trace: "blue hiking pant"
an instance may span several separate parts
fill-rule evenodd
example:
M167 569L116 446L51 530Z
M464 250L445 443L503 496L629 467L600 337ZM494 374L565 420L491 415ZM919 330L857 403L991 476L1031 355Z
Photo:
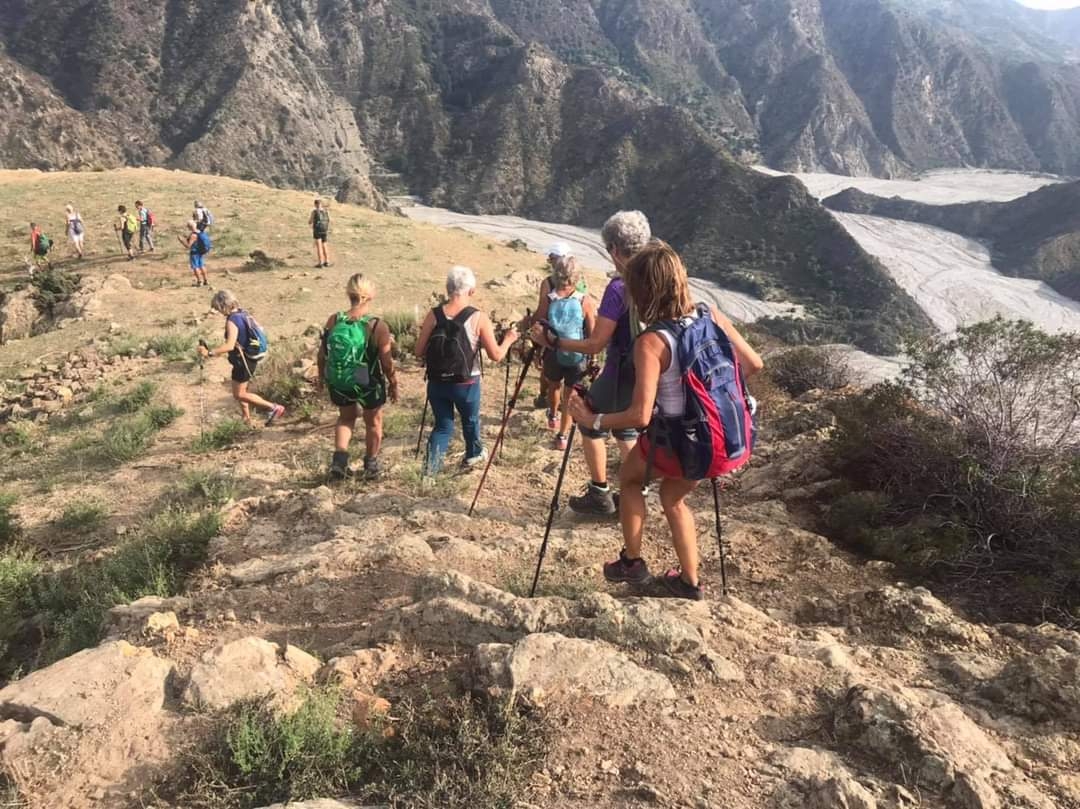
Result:
M428 442L427 463L427 474L435 475L441 467L454 431L454 414L455 408L462 418L462 430L466 446L466 460L481 456L483 449L480 438L481 385L478 378L471 383L461 384L428 382L428 398L434 418L434 426Z

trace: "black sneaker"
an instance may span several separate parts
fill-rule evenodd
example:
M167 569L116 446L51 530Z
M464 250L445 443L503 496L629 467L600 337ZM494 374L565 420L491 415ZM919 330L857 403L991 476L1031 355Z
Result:
M704 592L700 584L696 586L691 585L682 578L681 571L677 568L673 568L662 576L657 578L666 594L672 597L697 601L704 600Z
M332 481L342 481L353 478L354 474L353 471L346 465L332 464L329 474Z
M627 557L624 548L620 553L618 560L603 565L603 574L605 579L610 582L617 583L643 584L651 578L646 563L641 558L632 560Z
M365 456L363 460L363 473L365 478L371 480L379 477L382 471L380 462L378 457L371 457Z
M542 409L547 410L549 407L549 402L547 397L543 395L539 395L535 397L533 403L534 409Z
M617 513L616 507L611 489L600 489L589 483L583 495L569 498L569 507L576 513L584 515L601 516L611 516Z

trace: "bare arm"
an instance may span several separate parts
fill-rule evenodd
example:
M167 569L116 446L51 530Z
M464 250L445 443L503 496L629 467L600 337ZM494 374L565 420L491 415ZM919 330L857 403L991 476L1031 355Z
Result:
M591 330L588 337L582 340L559 340L559 350L583 353L589 355L599 354L608 346L616 330L617 322L606 317L596 316Z
M546 319L548 315L550 303L549 295L551 291L550 284L550 278L543 281L540 287L539 298L538 304L532 320L533 323Z
M501 343L496 340L493 327L490 318L487 314L481 312L474 316L478 318L479 347L485 351L493 363L500 363L505 357L513 343L517 341L519 334L516 328L511 327L505 334Z
M398 400L398 382L392 353L393 343L393 338L389 328L385 321L380 320L377 324L373 336L377 347L380 364L384 375L387 381L388 395L391 402L396 404Z
M592 298L587 297L582 300L582 305L584 316L584 324L585 328L584 333L587 338L595 332L597 321L597 306L595 302Z
M321 337L317 356L318 378L317 384L321 385L325 377L325 372L327 356L327 337L337 321L337 315L331 315L324 327L323 335Z
M738 331L729 319L715 307L711 307L711 311L714 322L721 328L732 342L740 364L746 376L751 376L763 370L764 364L760 356Z
M425 358L427 346L435 326L435 317L434 312L429 311L421 326L420 332L416 341L414 348L414 355L421 360Z
M600 424L601 430L645 427L652 418L660 377L665 364L671 364L670 350L661 336L654 333L645 333L634 342L635 385L632 400L628 409L617 413L603 415ZM572 415L579 424L592 428L596 415L582 398L575 393L571 397L569 408Z
M212 356L231 353L236 346L238 338L238 327L231 320L226 322L226 333L225 342L207 352L207 356Z

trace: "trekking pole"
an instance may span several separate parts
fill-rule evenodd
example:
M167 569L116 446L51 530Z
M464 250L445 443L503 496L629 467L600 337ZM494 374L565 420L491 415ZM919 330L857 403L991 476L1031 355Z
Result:
M536 349L535 343L529 348L525 357L521 373L514 389L513 393L508 402L498 436L493 449L490 453L483 474L468 512L468 516L472 516L493 462L501 447L510 418L529 372Z
M542 567L546 554L555 514L558 509L558 505L578 425L573 424L568 435L567 446L564 453L560 470L550 507L543 540L540 548L538 561L528 598L534 598L538 586Z
M429 400L425 398L424 406L422 411L422 415L414 458L418 458L420 453L426 422L429 404Z
M718 479L713 477L712 481L716 528L719 549L722 590L722 595L726 597L727 593L727 587L725 557L724 545L720 514L720 507Z

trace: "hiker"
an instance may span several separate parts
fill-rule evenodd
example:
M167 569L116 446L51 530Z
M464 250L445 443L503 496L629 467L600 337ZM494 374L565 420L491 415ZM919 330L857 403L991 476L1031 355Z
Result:
M602 228L601 237L618 274L608 284L597 313L596 324L590 335L582 340L552 340L542 323L533 326L531 337L543 345L559 350L594 355L606 350L606 361L600 374L589 390L590 401L600 412L619 412L628 406L633 389L632 342L640 324L632 324L630 305L622 275L623 270L630 258L651 240L651 229L647 218L639 211L622 211L613 215ZM570 509L580 514L595 516L614 516L617 512L616 495L608 484L606 439L612 430L596 430L587 425L582 428L583 449L590 480L583 495L569 498ZM631 425L615 429L614 433L622 460L630 453L637 440L637 429Z
M84 258L84 249L85 227L80 215L70 203L65 208L66 230L69 240L74 248L79 259Z
M565 242L560 241L555 243L547 250L547 258L549 273L541 282L539 292L539 301L531 322L536 323L546 319L549 299L552 289L552 274L558 261L572 257L571 247ZM549 386L548 381L541 372L540 391L533 404L536 409L548 408L549 400ZM537 353L538 367L542 370L549 350L545 349ZM553 412L549 410L548 414L549 428L554 417ZM583 288L582 292L588 291Z
M136 212L139 225L139 251L144 252L147 250L154 252L153 232L156 222L154 215L141 201L136 201Z
M317 259L316 268L330 266L327 249L327 242L330 223L329 212L320 199L314 199L314 208L309 217L309 224L312 228Z
M52 266L48 258L48 253L52 246L51 238L44 234L36 223L30 222L30 245L32 261L31 270L31 275L33 275L33 269L40 266L42 262L51 270Z
M375 285L361 274L354 274L347 283L346 291L350 304L350 309L332 315L326 323L318 356L319 383L327 386L331 401L340 409L335 429L335 446L330 469L331 478L341 480L353 474L349 467L349 446L358 418L362 412L365 428L365 453L362 472L366 478L375 478L381 473L379 454L383 438L382 408L388 400L393 403L398 402L398 383L392 354L393 336L386 322L368 313L375 296Z
M704 477L714 478L738 467L749 459L753 435L752 404L741 377L761 371L763 361L727 318L714 307L693 303L686 271L677 253L668 245L657 240L637 252L622 271L631 300L646 329L633 345L635 380L631 403L619 412L597 413L582 396L572 394L569 407L576 422L595 431L649 427L620 468L620 514L624 545L618 559L604 566L604 577L611 582L643 583L651 577L641 554L646 505L643 488L651 476L661 478L659 494L680 566L658 578L669 595L695 600L704 598L698 574L698 553L694 514L684 501ZM711 375L699 378L696 365L703 356ZM731 357L717 359L720 343L729 346ZM693 480L684 475L684 464L693 460ZM694 361L693 368L680 367L680 357ZM675 423L661 433L653 427ZM699 424L706 433L689 431ZM724 381L723 369L728 369L728 382Z
M520 335L515 327L508 329L500 342L496 340L492 323L488 315L469 304L476 290L476 279L472 269L457 265L449 271L446 282L448 302L430 311L422 323L414 354L426 363L427 395L434 417L434 426L429 439L425 475L434 476L440 469L454 429L454 410L460 414L466 447L462 468L467 471L484 462L488 456L480 437L481 369L480 349L495 363L501 362Z
M215 294L211 302L211 308L226 317L225 337L223 344L211 349L203 344L199 344L198 351L203 358L226 354L232 368L231 378L232 396L239 404L243 421L250 427L254 426L251 418L250 407L262 408L268 411L265 422L267 428L285 413L285 408L281 405L270 402L249 391L248 387L255 374L258 363L266 354L266 335L252 316L242 309L236 297L231 291L221 290Z
M205 257L210 251L212 246L208 232L199 230L197 222L195 218L187 223L188 233L184 236L178 236L178 240L189 252L189 265L194 277L193 287L204 286L209 287L205 266Z
M209 229L214 223L214 218L212 213L199 201L195 199L194 204L193 219L199 232L203 232Z
M133 246L133 239L139 228L138 220L134 213L128 213L125 205L119 205L117 209L119 216L117 221L114 225L114 229L119 235L122 241L123 247L126 252L129 261L134 260L135 256Z
M581 341L595 329L597 311L595 302L580 291L579 285L582 275L574 258L570 256L556 260L550 281L553 290L549 293L545 319L549 325L549 334L556 334L561 339ZM550 402L548 414L548 427L553 430L559 428L554 438L554 448L565 451L572 420L566 405L571 391L582 379L586 371L586 354L561 350L547 350L543 367L543 378L548 384Z

